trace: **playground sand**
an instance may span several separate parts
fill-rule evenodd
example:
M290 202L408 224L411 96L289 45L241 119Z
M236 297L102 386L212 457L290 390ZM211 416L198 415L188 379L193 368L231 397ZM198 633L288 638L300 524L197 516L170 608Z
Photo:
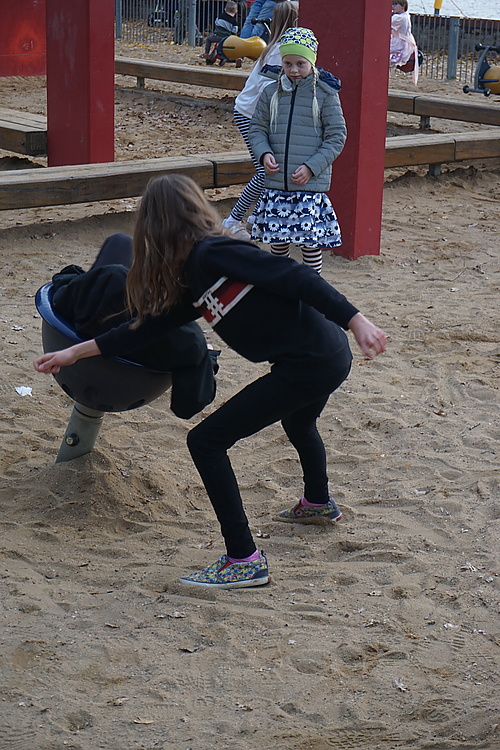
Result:
M346 294L391 336L387 354L369 363L354 346L353 374L327 405L320 426L326 443L333 491L345 516L333 529L273 523L272 514L301 496L300 469L279 425L271 427L230 451L253 531L269 559L273 582L260 590L189 591L177 581L181 574L214 561L223 552L217 525L185 446L187 432L200 418L184 422L170 414L168 394L147 407L125 414L107 414L93 454L66 464L53 464L72 405L52 379L35 373L30 362L41 352L40 321L33 302L36 289L68 262L88 266L108 233L132 230L134 200L0 215L2 384L0 479L2 674L0 747L48 750L134 750L154 748L251 750L360 750L500 748L498 681L500 674L499 588L498 365L498 207L500 176L498 162L448 168L440 178L429 178L420 170L387 172L381 254L352 262L325 254L324 277ZM249 364L222 345L217 399L206 415L267 368ZM229 126L230 111L212 137L212 150L222 150L221 136L240 146ZM29 105L35 82L17 80ZM222 344L211 331L207 339L216 346ZM19 395L21 385L32 389L31 395Z

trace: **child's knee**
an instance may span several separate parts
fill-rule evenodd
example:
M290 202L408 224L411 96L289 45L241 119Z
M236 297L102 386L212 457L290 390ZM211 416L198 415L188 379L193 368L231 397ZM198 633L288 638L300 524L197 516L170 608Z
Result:
M197 424L197 426L190 430L187 436L187 446L190 453L193 459L199 455L203 455L205 452L204 448L205 448L206 441L203 435L203 431L201 430L203 423Z

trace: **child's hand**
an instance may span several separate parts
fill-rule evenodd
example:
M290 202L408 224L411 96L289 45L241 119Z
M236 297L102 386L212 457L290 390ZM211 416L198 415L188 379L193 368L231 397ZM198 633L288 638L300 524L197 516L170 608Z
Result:
M279 171L279 166L274 157L272 153L269 152L264 155L262 162L263 166L265 170L266 174L273 174Z
M97 356L100 352L95 340L88 340L59 351L46 353L34 361L34 368L39 372L50 374L56 374L60 371L61 367L72 365L82 358Z
M73 347L68 348L60 351L46 353L35 360L34 365L35 370L47 374L58 374L61 368L75 363L76 359L72 352Z
M291 178L294 183L298 185L306 185L312 177L312 171L304 164L300 165L292 175Z
M383 353L385 351L387 343L387 337L385 333L366 318L361 313L357 313L348 323L348 327L353 333L357 342L365 356L372 360L375 355Z

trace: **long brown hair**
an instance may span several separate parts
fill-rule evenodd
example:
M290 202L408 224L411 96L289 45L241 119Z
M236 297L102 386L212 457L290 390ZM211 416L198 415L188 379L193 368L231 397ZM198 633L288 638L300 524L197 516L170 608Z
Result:
M178 301L184 289L183 267L193 245L205 237L222 234L220 218L201 190L191 178L174 174L153 179L149 183L140 204L134 234L134 258L127 277L127 299L130 313L138 318L136 325L140 324L146 315L157 315Z
M262 53L259 59L262 67L265 63L268 53L279 40L284 32L289 28L297 26L299 3L293 0L284 0L275 4L270 30L270 38L266 48Z

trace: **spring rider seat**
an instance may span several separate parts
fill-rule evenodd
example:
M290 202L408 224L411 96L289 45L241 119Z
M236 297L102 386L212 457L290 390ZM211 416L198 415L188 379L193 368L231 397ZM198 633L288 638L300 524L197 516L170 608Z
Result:
M487 59L488 54L495 53L500 55L500 46L483 45L479 43L475 45L476 51L481 52L477 62L474 78L474 87L466 85L463 88L464 93L481 93L487 97L492 93L496 94L500 94L500 65L490 65Z
M235 35L231 35L216 43L206 61L206 65L212 65L218 60L219 66L223 66L227 61L234 62L244 57L246 57L252 60L257 60L266 47L266 43L259 37L255 36L243 39Z
M71 460L90 452L93 447L106 412L127 411L148 404L165 392L171 385L171 373L157 371L123 358L104 359L100 356L82 359L73 365L61 368L60 372L53 376L58 384L75 404L55 463ZM48 282L36 292L35 303L42 320L42 339L44 352L59 350L83 341L74 328L52 309L53 284Z

